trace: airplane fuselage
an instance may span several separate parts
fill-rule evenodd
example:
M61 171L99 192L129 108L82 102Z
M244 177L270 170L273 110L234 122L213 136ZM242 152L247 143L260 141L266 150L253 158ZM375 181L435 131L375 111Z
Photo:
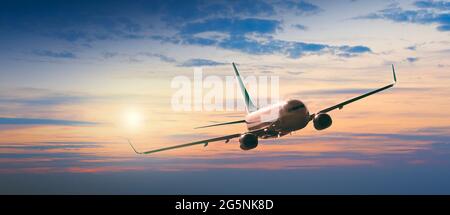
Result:
M263 108L259 109L256 111L249 113L245 118L247 125L248 130L251 132L260 131L256 133L258 137L263 139L280 137L290 133L294 131L299 130L307 126L307 125L310 120L310 115L308 110L304 103L299 100L290 100L282 102Z

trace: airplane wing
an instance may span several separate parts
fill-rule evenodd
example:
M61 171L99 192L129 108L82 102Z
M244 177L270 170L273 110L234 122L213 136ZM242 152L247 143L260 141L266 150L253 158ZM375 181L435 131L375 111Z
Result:
M230 135L219 137L209 139L183 144L167 147L157 149L143 152L140 152L135 149L130 140L128 140L128 142L136 154L149 154L164 151L174 149L191 146L195 145L204 144L205 148L208 144L208 143L213 142L224 140L227 142L231 139L236 138L241 136L241 134L234 134Z
M329 107L318 112L319 113L325 113L331 111L335 109L341 109L346 105L361 99L369 96L376 93L380 92L389 88L393 87L397 81L395 72L394 65L392 65L393 79L393 83L390 84L383 87L369 92L340 103L336 105Z

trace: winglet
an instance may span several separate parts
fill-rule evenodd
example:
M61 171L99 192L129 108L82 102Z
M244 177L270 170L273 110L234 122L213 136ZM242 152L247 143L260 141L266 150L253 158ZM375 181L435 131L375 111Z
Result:
M394 81L395 84L397 81L397 80L395 72L394 66L392 63L392 69Z
M129 144L132 148L136 154L142 154L142 153L137 151L134 147L129 139L127 139L127 140Z

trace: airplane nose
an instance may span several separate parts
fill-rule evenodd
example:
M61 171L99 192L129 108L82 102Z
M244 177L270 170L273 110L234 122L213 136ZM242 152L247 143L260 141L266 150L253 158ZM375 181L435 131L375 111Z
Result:
M290 100L286 105L285 110L286 108L287 112L291 112L299 110L305 108L305 106L301 101L297 100Z

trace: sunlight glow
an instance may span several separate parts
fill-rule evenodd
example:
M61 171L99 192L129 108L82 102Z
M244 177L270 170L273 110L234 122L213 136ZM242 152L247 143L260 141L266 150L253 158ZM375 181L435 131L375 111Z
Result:
M136 129L140 129L138 128L142 127L144 119L141 113L135 109L128 109L124 111L123 118L124 124L126 128L135 130Z

